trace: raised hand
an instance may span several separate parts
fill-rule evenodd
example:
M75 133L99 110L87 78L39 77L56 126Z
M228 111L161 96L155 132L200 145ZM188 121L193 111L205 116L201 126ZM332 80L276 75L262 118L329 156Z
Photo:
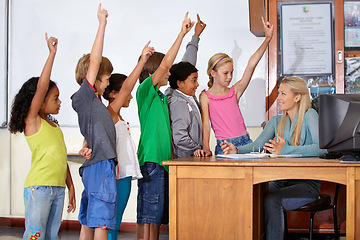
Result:
M57 52L57 48L58 40L57 38L53 37L48 38L48 36L46 32L45 37L50 53L55 53Z
M201 20L199 16L199 14L197 14L197 22L195 26L195 34L193 35L198 36L200 36L201 32L202 33L206 26L206 24L202 21Z
M106 10L102 8L101 7L101 2L98 7L97 16L100 24L105 24L105 25L107 24L107 20L108 14L107 10Z
M261 17L264 31L265 33L265 37L271 40L271 39L273 35L274 26L269 22L267 20L266 23L263 17Z
M196 22L191 22L191 20L188 16L189 13L187 12L184 18L182 25L182 29L181 31L184 35L188 33L194 25L195 23Z
M151 41L149 41L144 48L142 52L142 54L140 60L144 62L145 64L146 62L150 56L154 53L155 50L154 47L150 47L149 45Z

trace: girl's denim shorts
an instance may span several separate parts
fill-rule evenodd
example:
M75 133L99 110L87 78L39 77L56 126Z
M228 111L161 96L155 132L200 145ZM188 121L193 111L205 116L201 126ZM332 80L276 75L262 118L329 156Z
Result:
M217 144L215 150L215 155L222 154L223 154L223 152L221 148L220 143L224 141L225 140L235 145L235 147L243 146L244 145L248 144L252 142L248 133L245 134L237 137L232 138L222 139L217 139Z

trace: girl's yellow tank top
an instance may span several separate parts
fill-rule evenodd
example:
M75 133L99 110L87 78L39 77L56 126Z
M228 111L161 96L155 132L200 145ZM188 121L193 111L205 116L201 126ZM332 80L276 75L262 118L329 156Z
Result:
M46 186L59 186L64 187L66 186L67 164L67 152L62 132L59 126L53 127L45 120L41 118L41 126L38 132L30 136L25 136L32 153L31 162L31 168L25 181L24 187L39 186L37 185Z

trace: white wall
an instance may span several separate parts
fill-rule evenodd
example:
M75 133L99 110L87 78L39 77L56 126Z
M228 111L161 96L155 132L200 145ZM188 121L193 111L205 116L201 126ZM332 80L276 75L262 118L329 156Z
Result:
M23 187L27 174L30 168L31 153L24 137L23 134L10 134L8 130L4 129L0 129L0 157L0 178L3 194L0 195L0 217L19 217L24 218ZM75 213L67 213L66 209L68 198L66 194L63 215L63 219L70 220L77 220L80 203L81 194L83 190L83 186L78 171L82 160L77 158L75 159L69 158L68 162L75 187L77 207ZM75 153L80 149L82 141L82 134L73 134L79 130L66 127L62 129L64 134L66 146L70 152ZM123 222L136 222L136 207L137 185L137 181L132 181L132 190L127 207L124 213ZM256 139L262 129L261 127L249 127L248 131L252 139ZM138 143L140 135L140 127L134 127L130 129L135 142ZM214 149L216 142L212 131L210 143L211 148Z
M199 84L197 95L207 87L208 77L206 73L208 59L217 52L224 52L233 57L235 63L233 83L241 78L250 57L260 45L264 38L256 38L249 30L248 1L230 0L225 0L215 6L209 5L209 1L201 0L196 1L188 0L177 1L155 0L150 2L143 0L123 1L103 0L103 7L108 9L109 15L106 31L104 50L103 54L111 60L114 66L114 72L129 74L135 65L144 45L150 40L157 51L166 52L172 44L181 28L181 23L187 10L192 20L196 20L196 13L200 14L207 27L201 36L200 47L198 54ZM79 0L75 1L67 0L60 1L48 0L12 0L10 4L10 52L9 71L10 77L9 92L11 101L23 83L31 77L40 75L42 69L48 54L48 50L44 38L46 32L58 38L59 44L51 78L58 83L60 91L60 98L63 102L58 118L62 126L77 126L76 112L71 107L70 97L78 88L74 78L74 72L77 61L85 53L90 52L98 25L96 14L98 1ZM265 81L264 58L255 71L249 87L240 101L240 106L247 126L259 126L265 119ZM125 111L128 120L132 126L139 126L136 110L136 102L132 101L129 111ZM193 29L185 38L176 60L180 61L185 51L186 44L194 33Z
M201 37L198 61L199 79L200 84L197 94L206 87L208 79L206 75L207 61L216 52L226 52L235 59L234 81L242 76L248 60L264 39L256 37L249 32L248 0L225 0L214 5L205 0L193 1L189 0L177 1L154 0L150 2L143 0L125 1L102 0L103 5L109 12L109 16L105 39L104 53L113 63L115 72L130 74L145 43L150 40L157 51L166 52L174 41L180 29L182 20L186 11L190 11L190 16L194 21L198 12L207 26ZM62 104L60 113L57 117L62 127L67 147L69 153L76 153L81 146L82 138L76 125L76 116L70 105L70 95L79 88L74 79L74 70L78 58L90 51L98 25L96 15L98 1L79 0L75 1L65 0L61 1L49 0L11 0L10 5L10 46L8 107L10 108L12 100L22 84L32 76L39 76L48 54L44 36L46 32L59 38L58 50L51 78L59 85ZM0 216L24 217L23 185L30 166L31 155L23 134L12 135L5 129L0 129L0 180L4 194L0 195ZM265 62L263 58L253 74L253 79L240 102L242 113L251 136L254 140L262 129L258 127L265 119ZM136 101L132 101L129 108L123 111L123 115L130 123L133 138L137 144L140 134L138 125ZM136 181L133 181L133 190L123 218L123 222L136 222ZM75 186L78 207L83 187L78 172L80 164L79 159L69 162ZM180 60L185 50L185 45L191 38L193 30L185 38L176 61ZM64 211L63 219L77 220L78 209L75 214L69 214ZM0 8L1 17L4 9ZM212 137L212 147L215 141ZM4 52L0 52L3 58Z

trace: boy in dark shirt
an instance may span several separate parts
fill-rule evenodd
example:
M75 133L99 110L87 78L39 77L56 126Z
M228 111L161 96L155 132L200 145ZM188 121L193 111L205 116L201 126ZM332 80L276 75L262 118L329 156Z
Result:
M91 157L84 162L79 171L84 185L84 189L82 196L79 216L79 220L82 225L80 235L80 239L107 239L108 229L115 229L116 221L116 177L115 173L116 157L115 128L110 113L95 93L102 94L109 83L109 78L113 69L110 61L103 61L102 55L104 36L108 13L105 9L102 9L100 3L97 14L99 22L99 26L95 40L90 55L90 61L86 75L79 90L71 96L72 102L72 106L77 113L80 130L92 152Z

